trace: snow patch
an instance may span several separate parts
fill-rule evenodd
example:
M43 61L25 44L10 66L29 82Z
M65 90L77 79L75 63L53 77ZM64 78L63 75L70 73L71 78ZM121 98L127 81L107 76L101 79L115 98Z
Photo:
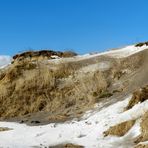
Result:
M124 109L127 105L131 97L132 96L128 96L124 101L121 101L100 110L99 109L102 104L97 105L94 111L90 111L85 114L80 121L75 120L71 121L61 124L54 123L46 125L40 126L35 126L31 127L24 124L4 122L0 122L0 127L8 127L14 130L4 132L0 132L0 147L18 148L21 147L39 146L41 144L44 146L50 146L63 143L73 143L85 146L87 148L116 148L114 147L123 148L129 148L133 146L132 139L140 134L139 119L133 127L125 136L121 137L112 136L104 137L103 132L107 130L109 127L125 121L137 119L147 111L148 111L148 101L136 105L131 109L125 112Z
M148 49L148 46L145 45L141 47L135 47L135 45L130 45L132 46L127 46L123 48L120 48L116 50L111 50L95 54L92 55L92 54L79 55L74 57L68 58L62 58L57 60L57 59L50 60L50 62L52 62L56 64L58 64L62 62L71 62L84 60L94 58L101 56L108 56L114 58L123 58L128 57L141 51Z
M14 129L14 130L4 132L0 132L0 146L13 148L14 147L21 147L38 146L41 144L46 145L44 146L49 146L62 143L65 142L69 142L76 143L82 145L83 145L89 148L92 147L98 147L99 141L100 141L99 137L103 137L103 131L110 127L109 126L115 122L118 116L123 109L127 104L129 99L128 100L126 99L125 101L119 102L104 109L100 111L92 112L90 112L79 122L75 120L62 124L55 124L55 123L47 125L41 126L31 127L24 124L13 123L5 122L0 122L0 127L4 127L3 126Z
M146 49L148 49L148 46L145 45L141 47L135 47L135 45L130 45L132 46L128 46L124 48L118 50L114 50L113 52L108 53L109 56L117 58L122 58L130 56L137 53Z

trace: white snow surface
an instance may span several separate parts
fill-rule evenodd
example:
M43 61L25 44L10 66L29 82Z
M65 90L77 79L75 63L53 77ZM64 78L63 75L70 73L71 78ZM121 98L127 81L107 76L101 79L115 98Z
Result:
M48 146L52 146L57 144L66 143L72 143L82 145L88 148L126 148L130 148L133 146L132 139L139 135L140 133L139 119L133 127L125 136L121 137L112 136L104 137L103 132L107 130L109 127L125 121L133 119L137 119L147 111L148 111L148 101L136 105L131 109L127 111L123 111L127 105L131 96L129 96L123 101L118 102L114 104L100 110L101 104L96 105L94 111L90 111L86 113L80 121L75 120L66 122L62 124L52 123L47 125L37 126L28 126L24 124L5 122L0 122L0 127L5 127L12 128L13 130L2 132L0 132L0 147L19 148L24 148L36 146L42 146L40 147Z
M131 46L124 47L124 48L112 51L110 51L109 56L115 57L118 58L122 58L130 56L137 53L146 49L148 49L148 46L145 45L141 47L135 47L135 45L131 45Z
M10 122L0 122L0 127L7 127L13 129L9 131L0 132L0 147L7 148L5 147L14 148L26 148L36 146L44 147L46 146L50 146L63 143L72 143L82 145L88 148L129 148L133 147L132 139L140 134L139 119L133 127L125 136L121 137L112 136L104 137L103 132L107 130L109 127L128 120L137 119L141 117L148 109L148 101L143 102L136 105L131 109L123 112L124 109L127 105L131 96L129 96L123 101L118 102L114 104L100 110L101 103L96 106L95 110L87 112L80 121L75 120L63 123L63 124L52 123L47 125L37 126L29 126L25 124L14 123ZM121 49L113 50L102 53L91 55L86 55L74 57L75 58L55 59L50 61L54 61L61 62L61 60L66 61L77 61L92 58L103 55L112 57L117 58L124 58L139 52L148 48L147 46L137 47L133 45ZM110 68L110 64L105 61L104 62L88 66L81 70L87 72L92 68L94 70L100 69L104 71L109 68ZM11 61L11 57L7 56L0 56L0 68L7 66Z
M10 64L12 59L10 56L2 55L0 55L0 68L3 68Z
M148 46L145 45L141 47L135 47L135 45L129 45L131 46L126 46L126 47L114 50L112 50L96 54L92 55L87 55L89 54L85 55L84 55L81 57L80 58L84 57L85 58L89 58L103 55L110 56L116 58L122 58L130 56L146 49L148 49Z
M148 46L144 45L141 47L135 47L135 45L129 45L131 46L127 46L123 48L118 48L120 49L106 51L104 52L91 55L92 54L79 55L71 58L67 58L55 59L49 61L51 62L58 63L65 62L80 61L82 60L94 58L100 56L107 56L115 58L123 58L128 57L141 51L148 49Z

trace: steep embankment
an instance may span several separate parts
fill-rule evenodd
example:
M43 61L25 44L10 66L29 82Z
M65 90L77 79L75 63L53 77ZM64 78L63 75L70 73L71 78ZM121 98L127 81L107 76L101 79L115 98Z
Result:
M12 129L6 132L0 132L0 146L16 147L41 146L41 147L48 146L63 147L67 145L92 148L97 147L101 148L105 147L110 148L118 147L125 148L130 148L138 144L143 141L147 140L147 130L146 126L148 106L147 101L147 91L148 77L147 78L148 69L147 65L148 59L148 50L147 43L143 43L119 49L92 55L77 56L73 53L66 53L66 56L60 52L47 51L27 52L14 56L12 64L7 67L0 70L0 119L3 121L17 121L22 124L5 122L0 122L0 127L3 129ZM36 127L30 127L22 123L32 124L31 125L48 124ZM64 124L59 124L59 122L66 123ZM142 132L140 131L140 127L142 128ZM142 121L140 124L141 118L142 116ZM65 144L67 143L74 143L72 144ZM23 133L21 135L17 133ZM12 137L9 139L6 137Z
M111 51L104 54L92 55L84 58L83 56L79 59L81 57L70 57L68 62L61 58L64 54L57 52L46 51L38 52L28 52L15 56L13 63L7 68L2 70L0 76L0 104L1 102L0 115L1 119L22 120L26 120L30 123L33 120L39 120L39 122L43 122L64 121L76 117L82 116L84 112L94 107L94 104L101 101L105 102L107 98L114 100L111 98L122 98L124 93L128 94L138 87L142 86L143 84L147 82L146 72L148 68L146 67L148 51L146 46L138 47L130 46L119 50ZM46 60L51 58L57 56L61 59L50 60ZM120 53L124 58L119 58ZM69 54L70 56L74 56L76 54ZM69 61L73 58L76 61Z

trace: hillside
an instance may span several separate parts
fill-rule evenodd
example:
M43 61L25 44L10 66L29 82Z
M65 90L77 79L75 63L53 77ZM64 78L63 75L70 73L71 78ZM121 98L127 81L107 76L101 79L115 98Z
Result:
M115 50L111 50L103 53L89 54L80 56L73 52L58 52L45 50L41 51L30 51L15 55L12 59L10 57L2 56L0 58L0 132L0 147L49 147L54 148L67 147L72 148L76 147L99 148L133 148L131 147L142 148L148 146L148 131L147 127L148 101L147 103L148 95L148 65L148 44L145 42Z

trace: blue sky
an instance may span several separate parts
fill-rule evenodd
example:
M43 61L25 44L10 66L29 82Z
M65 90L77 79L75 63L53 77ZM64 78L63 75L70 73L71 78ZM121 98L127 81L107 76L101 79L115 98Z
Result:
M147 12L148 0L0 0L0 54L5 54L14 55L15 53L24 51L30 49L45 49L45 48L57 50L64 50L71 49L78 53L82 54L95 51L102 51L106 49L117 47L121 47L125 45L148 40L148 10Z

